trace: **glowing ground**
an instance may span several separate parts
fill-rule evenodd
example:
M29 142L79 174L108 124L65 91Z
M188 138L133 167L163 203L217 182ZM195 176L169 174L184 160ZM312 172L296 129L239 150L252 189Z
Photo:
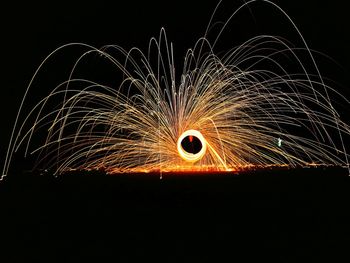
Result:
M236 167L228 168L209 166L202 167L190 166L178 166L160 170L161 169L144 170L136 168L134 169L127 169L123 170L117 169L106 169L102 167L94 169L83 170L76 169L72 169L65 172L62 174L68 173L68 174L72 173L99 172L104 173L109 175L118 176L123 175L128 176L128 175L132 176L136 175L141 176L187 176L205 176L209 175L228 176L243 174L248 174L258 172L268 172L277 173L286 170L293 171L294 170L298 172L299 171L311 169L316 170L335 170L348 171L348 168L344 166L340 166L320 164L311 164L302 166L292 167L286 164L282 165L270 164L272 165L248 165Z

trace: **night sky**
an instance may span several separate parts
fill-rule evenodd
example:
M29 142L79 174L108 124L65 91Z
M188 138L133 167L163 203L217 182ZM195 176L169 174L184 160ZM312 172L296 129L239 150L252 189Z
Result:
M260 172L229 177L172 177L161 180L157 177L108 177L102 174L74 175L54 178L49 174L44 175L25 173L20 173L22 162L12 164L16 171L0 184L0 262L85 262L92 259L96 262L128 262L136 259L140 262L157 259L167 262L221 262L225 260L241 262L259 262L267 259L278 262L317 262L321 259L326 259L330 262L349 262L348 251L350 243L350 215L348 209L350 198L350 179L342 170L332 169ZM212 1L179 1L159 3L155 1L100 1L88 3L59 1L43 3L8 3L1 8L2 50L1 54L2 76L0 113L2 118L0 156L3 161L15 116L26 87L36 68L51 51L63 44L71 42L83 42L98 47L108 44L117 44L127 49L136 46L146 50L150 38L158 35L161 27L165 27L169 41L174 43L176 60L181 62L185 53L203 34L216 3ZM276 1L295 22L311 48L327 55L335 61L320 57L318 61L322 75L335 81L338 90L350 99L350 20L346 1L335 1L297 0L293 1ZM297 45L301 42L286 19L276 11L260 3L243 12L233 22L228 31L216 48L218 52L226 50L257 34L264 33L282 35ZM222 21L238 6L241 1L224 1L218 15ZM46 75L44 81L58 76L66 62L61 57ZM42 85L30 94L33 100L46 95L53 87ZM348 108L337 105L342 119L350 121Z

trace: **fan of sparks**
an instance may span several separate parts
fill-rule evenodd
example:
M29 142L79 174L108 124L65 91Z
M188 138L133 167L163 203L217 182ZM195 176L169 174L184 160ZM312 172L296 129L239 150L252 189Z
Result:
M38 102L29 113L19 112L4 170L6 175L13 153L23 147L26 153L38 156L38 165L53 169L57 174L71 170L103 169L108 173L166 171L227 171L244 169L248 167L281 166L295 167L326 164L348 166L348 158L343 137L349 135L349 126L342 121L332 105L330 98L344 98L324 82L314 61L312 53L307 46L296 49L284 39L268 35L256 36L220 56L215 54L213 45L204 36L186 54L178 72L174 60L175 52L172 44L167 40L165 31L161 30L160 37L151 39L147 53L135 48L127 51L118 46L111 45L97 48L84 44L68 44L56 50L42 63L29 86L31 89L38 74L53 55L73 47L78 47L81 51L65 81L56 86L49 95ZM91 80L86 76L80 76L77 68L91 57L109 65L115 72L118 83L113 86ZM308 57L307 64L303 58Z

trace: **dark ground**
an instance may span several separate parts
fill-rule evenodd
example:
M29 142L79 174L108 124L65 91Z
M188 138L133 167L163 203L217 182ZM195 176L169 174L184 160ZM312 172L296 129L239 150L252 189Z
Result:
M347 262L350 237L349 189L350 179L346 171L339 169L300 169L294 170L256 172L239 175L221 176L217 174L197 176L164 176L161 181L157 175L106 176L102 173L73 174L54 178L48 174L44 176L27 174L9 177L0 187L1 213L1 238L3 242L0 262L143 262L156 259L166 262L263 262L318 262L323 259L329 262Z

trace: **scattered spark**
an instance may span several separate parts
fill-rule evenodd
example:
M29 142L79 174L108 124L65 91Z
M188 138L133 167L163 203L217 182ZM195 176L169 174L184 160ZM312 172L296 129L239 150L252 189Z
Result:
M278 147L281 147L282 145L282 139L280 138L278 138L278 142L277 143Z

